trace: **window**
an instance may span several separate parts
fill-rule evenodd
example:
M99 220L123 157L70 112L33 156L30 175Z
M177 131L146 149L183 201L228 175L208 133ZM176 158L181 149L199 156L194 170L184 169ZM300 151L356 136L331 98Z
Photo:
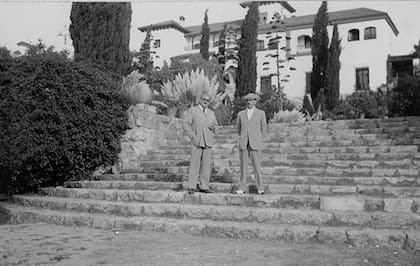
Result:
M267 12L263 12L259 13L259 24L265 24L267 21Z
M311 76L312 72L306 72L305 75L306 84L305 89L305 94L311 93Z
M261 79L261 84L260 82L261 88L260 90L262 93L270 90L271 88L271 76L262 76Z
M262 40L257 40L257 44L256 49L258 51L263 51L264 49L264 41Z
M154 41L154 48L159 48L160 46L160 40L158 39Z
M195 44L193 45L193 49L200 49L200 43Z
M357 68L356 71L356 90L369 90L369 68Z
M310 36L306 35L302 35L298 37L298 50L309 49L312 47L312 41Z
M274 49L275 51L278 47L278 40L274 40L276 41L269 42L268 45L268 49L272 50Z
M366 29L365 27L364 34L364 38L365 40L372 39L376 39L376 28L374 27L367 27Z
M350 31L349 29L348 36L348 41L355 41L359 40L359 30L357 29L351 29Z

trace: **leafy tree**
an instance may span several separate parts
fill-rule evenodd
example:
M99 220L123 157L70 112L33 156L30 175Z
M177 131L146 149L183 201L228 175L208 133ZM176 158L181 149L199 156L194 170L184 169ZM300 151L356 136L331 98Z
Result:
M202 29L200 43L200 53L203 58L203 59L208 60L209 58L209 31L208 20L207 11L208 11L206 8L204 19L204 21L202 25Z
M244 21L241 27L241 38L239 42L239 50L238 54L239 58L238 65L237 83L237 88L235 92L235 96L243 96L251 92L256 92L256 81L257 77L256 62L256 53L257 35L259 19L258 2L252 2L249 4L249 8Z
M146 34L145 38L142 44L138 55L140 66L140 71L141 73L145 73L149 71L153 68L153 63L151 60L151 44L152 38L151 31L151 27L149 27Z
M130 57L129 48L131 15L132 11L130 2L73 2L70 16L71 24L69 29L74 48L74 57L75 61L90 61L102 65L108 69L119 74L126 74L130 66Z
M0 59L5 58L3 59L10 58L11 56L11 51L6 48L6 47L1 46L0 49Z
M341 41L339 38L339 36L337 24L334 24L333 30L333 34L330 46L328 53L328 61L326 69L326 74L325 78L326 84L326 98L327 110L333 110L336 105L338 104L340 92L340 80L339 76L340 68L341 67L339 58L341 53Z
M312 59L313 67L312 65L311 84L311 98L316 105L316 99L318 95L319 90L325 87L325 76L326 68L328 60L328 43L329 43L327 27L328 23L327 6L327 2L323 1L319 9L315 19L313 27L312 44Z

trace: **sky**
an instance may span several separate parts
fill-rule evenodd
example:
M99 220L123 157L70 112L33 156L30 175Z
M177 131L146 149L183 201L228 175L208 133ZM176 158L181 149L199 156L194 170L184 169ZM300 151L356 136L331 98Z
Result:
M35 44L41 38L46 45L54 45L57 50L68 49L72 50L72 44L69 33L71 1L8 1L0 0L0 46L5 46L12 51L19 50L24 51L21 47L17 46L18 42L23 41ZM145 35L136 28L168 20L178 21L179 16L185 17L184 26L202 25L205 10L208 9L208 15L209 23L213 23L244 18L247 10L238 5L241 1L179 1L174 0L170 1L133 1L130 38L130 50L139 50ZM413 51L413 47L420 39L420 0L414 1L328 1L328 11L334 11L364 7L380 11L387 12L399 31L397 41L394 47L394 55L408 54ZM321 3L320 1L288 1L297 11L293 14L297 16L316 13Z

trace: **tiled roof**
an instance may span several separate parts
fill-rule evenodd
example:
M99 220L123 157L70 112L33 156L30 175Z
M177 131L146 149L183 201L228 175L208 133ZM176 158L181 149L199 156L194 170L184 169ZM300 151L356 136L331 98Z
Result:
M151 27L151 30L160 30L162 29L173 28L185 34L187 34L189 31L184 27L183 27L178 23L173 20L168 20L170 21L165 21L160 23L152 24L147 26L139 27L138 29L142 32L147 32L148 28Z
M342 11L328 12L329 21L331 24L336 23L338 24L377 19L385 19L393 31L396 36L399 33L395 25L390 18L386 12L379 11L366 8L359 8L355 9L345 10ZM305 16L299 16L287 18L284 21L284 25L287 29L310 28L313 26L315 15L307 15ZM230 24L236 25L240 27L243 20L236 20L232 21L229 21L217 23L209 24L210 32L217 32L222 30L225 23ZM185 28L188 32L185 36L193 35L197 35L201 34L201 25L186 27ZM273 25L265 24L260 26L260 30L268 29Z

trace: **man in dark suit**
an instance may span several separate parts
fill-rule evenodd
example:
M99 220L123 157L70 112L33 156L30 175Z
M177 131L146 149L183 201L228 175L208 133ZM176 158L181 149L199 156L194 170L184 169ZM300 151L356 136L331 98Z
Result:
M183 123L184 130L191 140L192 146L189 174L188 189L188 193L191 194L197 191L208 193L212 193L209 189L210 171L210 166L212 150L212 146L214 145L214 140L215 128L217 125L217 121L214 112L209 109L208 107L210 100L210 94L204 93L200 96L199 105L193 107L188 110L186 117ZM200 180L198 183L198 176L200 176Z
M249 158L250 156L254 170L258 194L264 194L263 184L261 174L261 159L262 155L261 150L264 148L263 143L263 139L265 136L267 128L265 112L255 107L257 100L259 100L259 96L253 93L249 93L244 98L247 102L247 108L239 112L237 118L236 129L239 135L240 174L240 180L239 189L235 191L238 194L246 193L247 189L246 179L248 175L248 164Z

